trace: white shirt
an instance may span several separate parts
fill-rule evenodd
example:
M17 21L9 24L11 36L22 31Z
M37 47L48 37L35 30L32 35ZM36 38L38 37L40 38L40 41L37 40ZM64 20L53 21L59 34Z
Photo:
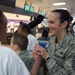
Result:
M75 24L73 27L74 33L75 31Z
M14 22L10 22L10 28L13 29L15 25L15 23Z
M11 49L6 47L0 46L0 75L30 75L30 74L26 67L17 54Z
M75 24L73 27L74 34L75 36Z
M26 37L28 37L28 45L27 50L33 50L36 44L38 44L38 42L36 38L37 37L35 37L31 34L30 34Z

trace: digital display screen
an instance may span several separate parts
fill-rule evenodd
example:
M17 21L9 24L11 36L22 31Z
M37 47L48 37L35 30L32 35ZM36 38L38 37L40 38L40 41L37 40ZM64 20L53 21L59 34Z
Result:
M38 10L38 14L43 15L44 15L44 12L42 10Z
M25 11L29 11L30 5L26 4L24 4L24 9Z
M30 6L29 10L30 12L34 12L34 7L32 6Z

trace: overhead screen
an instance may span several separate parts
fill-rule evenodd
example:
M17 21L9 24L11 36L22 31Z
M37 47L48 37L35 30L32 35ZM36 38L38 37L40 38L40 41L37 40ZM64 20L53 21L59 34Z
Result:
M38 10L38 14L43 15L44 15L44 12L42 10Z
M29 9L30 5L26 4L24 6L24 10L29 12Z
M0 0L0 5L5 5L6 6L15 8L15 6L16 0Z
M34 7L28 4L24 4L24 10L28 12L34 12Z
M29 10L30 12L34 12L34 7L32 6L31 5Z

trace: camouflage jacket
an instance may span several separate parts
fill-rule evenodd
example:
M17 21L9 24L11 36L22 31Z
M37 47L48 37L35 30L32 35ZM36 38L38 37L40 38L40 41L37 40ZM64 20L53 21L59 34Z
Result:
M21 53L19 55L22 60L25 64L28 70L30 71L33 66L34 62L34 59L33 59L31 51L25 50L26 51L21 51ZM43 72L44 74L43 70L43 67L40 67L40 69L38 75L44 75Z
M19 55L22 60L25 64L28 70L30 71L33 65L34 61L34 60L31 56L31 52L30 52L26 50L24 51L22 51Z
M50 56L50 59L46 61L46 63L48 70L49 75L75 75L75 62L74 64L75 60L75 37L73 36L69 33L67 33L67 34L61 42L57 44L55 44L55 37L52 37L49 42L46 46L46 50L47 50Z

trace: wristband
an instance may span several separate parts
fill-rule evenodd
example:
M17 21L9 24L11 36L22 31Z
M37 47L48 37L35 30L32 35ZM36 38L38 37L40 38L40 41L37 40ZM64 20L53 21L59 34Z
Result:
M49 60L51 58L49 57L45 60Z

